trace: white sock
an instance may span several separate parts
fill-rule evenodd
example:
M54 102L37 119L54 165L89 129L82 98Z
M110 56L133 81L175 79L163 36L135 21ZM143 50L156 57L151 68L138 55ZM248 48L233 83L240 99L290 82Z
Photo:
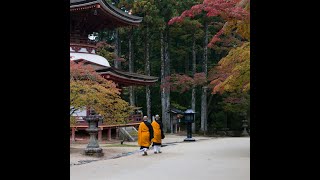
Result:
M143 155L145 151L146 153L147 149L148 148L144 148L140 150Z
M158 145L154 145L154 150L155 152L159 152L159 146Z

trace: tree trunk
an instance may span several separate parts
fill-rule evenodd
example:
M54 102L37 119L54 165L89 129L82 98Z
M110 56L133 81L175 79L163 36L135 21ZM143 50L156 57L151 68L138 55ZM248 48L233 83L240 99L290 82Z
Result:
M205 87L202 87L201 104L201 132L202 130L205 134L207 130L207 95L206 91L207 87L203 86ZM208 42L208 23L206 20L204 25L205 31L204 47L203 62L203 72L205 73L206 79L207 77L207 56L208 46L207 48Z
M163 131L166 132L168 127L167 128L167 123L165 123L166 119L166 102L165 93L166 87L165 89L164 85L166 81L165 80L165 75L164 71L165 69L164 52L164 38L163 31L160 32L160 36L161 58L161 99L162 115L161 120L162 118L163 127Z
M195 37L193 34L193 38L192 53L192 71L193 77L196 72L196 44ZM192 86L192 91L191 106L193 111L196 112L195 108L196 100L196 94L195 85ZM195 123L196 122L192 123L192 133L195 133L196 127Z
M208 104L208 109L209 109L211 110L207 111L207 114L210 115L213 111L215 109L211 108L210 109L210 105L212 101L214 96L212 95L214 94L209 94L209 98L210 97L207 104Z
M174 133L173 122L172 123L173 119L173 117L172 119L170 115L170 133L173 134Z
M149 85L147 86L146 87L146 101L147 111L147 115L151 120L151 98L150 89Z
M165 64L165 69L164 74L165 72L165 77L171 76L170 75L170 62L169 45L169 28L166 29L165 40L164 45L165 45L164 49L165 57L164 56ZM169 111L168 113L170 106L170 86L168 86L165 92L166 106L166 119L167 127L171 127L171 123L170 119L171 117Z
M202 87L201 106L201 131L203 131L205 135L206 134L207 128L207 87L206 86Z
M185 62L185 74L188 75L189 73L189 54L188 52L185 58L186 59Z
M150 60L149 51L150 47L149 40L149 27L147 24L145 38L145 74L149 76L150 76ZM151 102L150 87L148 86L146 86L146 97L147 111L147 115L151 120Z
M133 73L134 72L134 68L133 53L132 41L133 37L133 29L131 26L131 29L129 33L128 47L129 51L129 58L128 56L129 62L129 72ZM135 97L134 88L135 87L131 86L129 88L129 98L130 104L131 106L135 106Z
M129 86L129 98L130 104L131 106L135 106L135 94L134 87L133 86Z
M118 32L118 56L120 59L121 55L121 38L119 33L119 29ZM121 61L116 62L118 63L118 68L121 69L122 68L121 65Z
M118 69L120 69L120 61L117 60L118 57L120 57L120 45L119 45L120 43L119 32L117 28L115 31L115 47L114 52L116 56L115 60L114 61L114 67Z
M205 27L205 34L204 45L203 64L203 72L205 73L206 79L207 77L207 62L208 46L207 47L208 43L208 22L205 22L204 29Z

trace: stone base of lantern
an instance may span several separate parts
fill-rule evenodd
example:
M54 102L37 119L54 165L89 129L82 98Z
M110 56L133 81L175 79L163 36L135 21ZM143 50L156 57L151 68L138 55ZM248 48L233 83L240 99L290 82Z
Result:
M196 140L193 138L187 138L183 140L185 141L183 142L192 142Z
M241 135L241 136L246 137L250 136L249 135L246 129L244 129Z
M87 148L84 150L84 154L88 156L92 156L99 157L105 156L104 155L102 148Z

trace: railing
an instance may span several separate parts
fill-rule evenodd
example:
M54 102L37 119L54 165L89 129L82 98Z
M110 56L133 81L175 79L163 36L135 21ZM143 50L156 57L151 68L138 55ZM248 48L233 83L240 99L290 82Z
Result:
M142 120L142 115L140 114L136 114L129 116L129 121L132 122L141 122Z
M133 114L135 115L130 115L128 118L128 122L127 120L126 124L137 123L141 122L142 118L142 115L138 114ZM88 124L84 119L85 116L76 116L76 125L74 126L88 126ZM98 122L98 126L104 125L108 125L107 124L100 122Z
M95 54L96 52L97 47L95 43L91 43L86 40L76 39L79 41L73 40L70 39L70 47L76 52L82 52L86 53Z
M70 39L70 43L81 44L94 45L95 47L96 43L96 42L84 37L80 37L72 36L71 34Z
M70 43L70 47L76 52L83 52L93 54L97 53L96 52L96 47L95 45L85 44Z

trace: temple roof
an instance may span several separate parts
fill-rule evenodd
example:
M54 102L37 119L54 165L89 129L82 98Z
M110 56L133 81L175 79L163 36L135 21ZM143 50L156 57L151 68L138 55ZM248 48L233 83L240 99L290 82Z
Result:
M86 23L93 23L96 29L109 28L113 28L127 26L132 25L137 26L140 22L141 24L143 18L137 16L131 15L115 7L109 3L104 0L70 0L70 12L78 12L76 13L87 14L83 17L86 17ZM97 25L97 23L100 23L100 26Z
M170 112L176 114L184 114L184 112L182 110L174 108L171 107L168 111L170 114Z
M78 39L86 34L99 31L107 28L112 29L119 27L130 26L136 26L141 23L143 18L137 16L131 15L115 7L109 3L104 0L70 0L70 28L71 32L70 34L75 36L72 38ZM158 81L158 77L148 76L136 73L131 73L123 71L110 67L110 65L106 59L97 55L88 53L78 53L78 51L72 52L71 53L72 47L70 51L71 60L78 62L79 61L84 61L88 64L94 65L96 71L108 80L112 80L122 86L139 85L151 85ZM87 45L89 49L91 48Z
M113 80L114 81L123 86L127 86L134 85L134 86L141 85L150 85L155 83L158 81L158 77L144 75L136 73L132 73L128 72L113 68L114 67L107 67L105 68L97 69L96 72L97 72L101 75L107 79Z
M86 61L99 66L104 67L110 67L110 65L108 61L103 57L95 54L81 53L76 53L70 52L70 59L77 62L80 61Z
M74 61L75 62L85 62L83 63L92 65L96 72L106 79L111 80L122 86L132 86L130 85L137 86L141 85L143 86L147 85L151 85L157 82L158 81L158 77L144 75L136 73L132 73L124 71L111 67L108 61L108 60L101 56L94 54L82 53L70 52L70 60Z

